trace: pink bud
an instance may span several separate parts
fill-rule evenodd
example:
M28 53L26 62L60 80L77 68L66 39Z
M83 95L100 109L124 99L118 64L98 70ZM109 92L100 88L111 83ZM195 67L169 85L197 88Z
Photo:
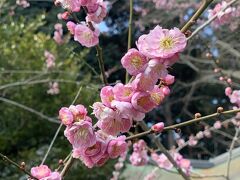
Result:
M219 80L222 81L225 79L221 76L220 78L219 76Z
M71 34L74 34L75 33L75 29L76 25L74 22L70 21L68 21L66 25Z
M159 122L161 123L158 123L152 126L151 129L155 132L159 133L163 131L164 127L164 123L163 122Z
M168 95L170 94L170 89L166 86L162 88L162 90L163 94L167 96Z
M226 96L230 96L232 93L232 88L231 87L227 87L225 90L225 94Z
M230 85L232 82L231 78L228 78L227 81Z
M62 12L61 17L63 20L67 20L69 17L70 13L67 11L63 13Z
M171 75L168 74L163 80L164 80L167 85L170 85L174 83L175 79L175 77Z
M220 121L216 121L214 124L214 128L216 129L220 129L222 126L221 122Z

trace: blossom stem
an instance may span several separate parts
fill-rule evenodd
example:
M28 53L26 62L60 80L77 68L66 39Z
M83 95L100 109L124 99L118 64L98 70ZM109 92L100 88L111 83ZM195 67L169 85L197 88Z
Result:
M229 153L229 155L227 165L227 170L226 179L229 180L230 180L230 176L229 178L230 174L230 167L232 156L232 151L234 147L235 143L237 140L239 133L240 130L237 126L235 129L235 133L234 137L230 146Z
M132 27L133 11L133 0L129 0L129 7L130 5L129 10L129 21L128 36L128 47L127 45L128 51L131 47L132 37ZM127 83L129 80L129 75L126 70L125 82Z
M213 16L200 26L194 31L192 32L194 33L190 34L192 35L187 38L188 40L195 36L200 31L203 29L218 17L218 15L224 11L230 6L239 0L233 0L231 1L220 11Z
M214 0L204 0L202 4L192 17L190 19L182 28L181 31L184 33L193 25L204 11L212 2Z
M205 116L197 118L192 119L184 122L173 125L168 126L163 129L163 131L174 130L174 129L189 125L195 123L212 118L216 117L220 115L235 114L239 112L240 112L240 109L237 109L233 110L226 111L219 113L215 113ZM149 134L155 133L150 129L149 130L136 134L132 136L127 137L126 140L129 140L137 138L148 135Z
M97 56L96 54L98 60L99 66L101 73L102 78L101 78L104 84L106 85L108 84L107 77L106 77L104 65L103 54L101 46L99 45L100 44L96 45ZM95 31L95 29L91 21L90 21L88 23L87 21L89 28L93 31ZM83 7L86 14L87 14L88 11L86 7Z
M62 178L63 177L64 177L72 165L74 161L74 158L71 156L73 155L71 155L63 169L60 174Z
M21 171L32 178L32 179L37 180L38 180L36 177L32 176L30 172L29 172L23 167L22 167L18 164L12 160L10 159L6 156L1 153L0 152L0 156L3 160L8 162L16 167Z

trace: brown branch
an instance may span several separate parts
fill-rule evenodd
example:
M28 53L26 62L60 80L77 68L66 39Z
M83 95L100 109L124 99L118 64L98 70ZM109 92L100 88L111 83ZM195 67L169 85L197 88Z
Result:
M190 19L184 26L181 30L184 34L194 23L196 23L197 20L204 11L211 3L213 0L204 0L202 4L192 17Z
M220 115L234 114L240 112L240 109L237 109L233 110L226 111L219 113L215 113L205 116L199 118L195 118L184 122L173 125L168 126L163 129L163 131L173 130L181 127L189 125L195 123L212 118L216 117ZM132 136L127 137L126 140L129 140L141 137L149 134L154 133L150 128L149 130L136 134Z
M71 155L63 169L60 174L62 178L63 177L64 177L72 165L74 161L74 158L71 156L73 155Z
M26 170L25 167L22 167L18 164L12 160L10 159L6 156L1 153L0 152L0 156L3 160L8 162L16 167L21 171L32 178L32 179L37 180L39 180L37 178L31 175L31 173Z

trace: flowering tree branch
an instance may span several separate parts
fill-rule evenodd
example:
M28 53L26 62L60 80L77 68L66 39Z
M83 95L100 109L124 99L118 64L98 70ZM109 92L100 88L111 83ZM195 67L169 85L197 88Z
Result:
M204 0L201 6L200 7L190 19L183 27L181 30L184 34L197 20L204 11L211 3L213 0Z
M233 0L229 2L223 9L213 16L208 20L196 29L192 34L190 34L192 35L187 38L188 40L195 36L196 34L208 25L217 18L219 14L226 10L227 8L239 0Z
M220 113L215 113L205 116L197 118L192 119L184 122L173 125L172 125L165 127L164 127L163 131L172 130L185 126L195 123L212 118L219 116L221 113L221 115L234 114L240 112L240 109L236 109L234 110L224 111ZM151 129L148 130L141 133L136 134L132 136L127 137L126 140L129 140L137 138L148 135L149 134L153 133L155 132Z
M181 176L186 180L190 180L190 179L182 170L177 164L175 160L173 158L169 153L167 150L162 144L159 140L160 139L157 139L156 135L150 134L151 139L153 139L153 140L156 145L161 151L162 153L166 155L166 156L176 169ZM148 127L147 129L147 126L145 122L140 122L140 125L143 129L147 131Z
M26 170L24 164L23 166L18 164L12 160L10 159L6 156L1 153L0 152L0 156L3 160L8 162L16 167L21 171L32 178L32 179L37 180L39 180L37 178L31 175L31 173Z

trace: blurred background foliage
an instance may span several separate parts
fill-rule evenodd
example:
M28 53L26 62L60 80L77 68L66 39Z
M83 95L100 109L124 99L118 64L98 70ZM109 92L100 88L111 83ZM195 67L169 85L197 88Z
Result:
M64 22L57 19L57 14L64 11L59 7L55 7L51 1L36 0L30 1L30 7L24 8L17 6L15 0L2 0L0 4L0 110L0 151L18 162L25 161L28 168L40 163L59 124L43 118L20 107L19 104L33 109L49 117L57 120L57 114L60 107L70 105L80 87L83 87L76 103L81 103L88 107L99 99L99 90L102 86L99 76L99 71L95 49L85 49L72 40L66 29ZM215 112L218 106L222 106L226 109L232 108L224 94L224 89L226 85L218 80L219 75L213 73L215 62L206 58L205 54L210 51L220 60L220 65L228 76L235 82L232 87L239 88L240 76L239 70L240 64L240 56L238 50L240 45L236 37L240 36L239 27L231 32L226 26L216 30L209 26L189 42L187 50L181 55L180 59L169 72L177 78L176 82L172 87L172 93L159 108L148 114L145 121L150 125L155 122L164 121L168 124L178 123L193 117L197 111L204 115ZM99 26L102 32L100 43L103 48L106 71L109 76L109 82L113 83L119 80L124 82L125 72L121 67L120 60L127 49L127 38L129 9L128 0L114 0L109 2L109 13L103 24ZM176 2L189 4L183 8L176 7L171 10L165 9L156 9L153 3L149 1L134 1L133 47L135 47L134 43L140 35L152 28L157 24L167 28L175 27L181 27L198 6L198 1L186 1ZM213 139L205 139L196 147L187 147L181 151L185 158L207 159L225 152L228 147L229 140L215 133ZM110 179L114 161L110 161L103 168L89 170L77 162L66 179ZM64 137L62 130L46 162L54 168L58 167L58 160L65 157L69 152L71 147ZM0 161L0 179L12 180L20 178L21 174L11 166L7 166ZM64 30L64 37L66 42L62 45L57 45L53 39L54 25L62 22ZM56 67L50 70L46 70L44 53L46 49L56 57ZM178 136L173 130L162 135L163 143L170 148L176 145L174 141ZM195 124L182 129L182 136L185 138L203 129L205 125ZM49 82L59 82L60 93L56 95L48 95L47 91ZM147 13L139 10L139 6L147 9ZM228 127L228 133L233 134L233 128ZM215 141L220 138L227 143ZM83 14L78 14L79 18L83 20ZM200 21L206 20L206 13Z

